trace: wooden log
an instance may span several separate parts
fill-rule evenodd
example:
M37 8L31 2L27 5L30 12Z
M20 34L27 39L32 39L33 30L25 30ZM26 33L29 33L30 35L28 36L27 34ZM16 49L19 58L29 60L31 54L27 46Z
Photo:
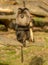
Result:
M44 1L40 0L41 4L39 4L39 8L40 8L47 12L48 14L48 2L46 2L46 0L45 1L43 0Z
M39 0L42 2L46 5L48 6L48 0Z
M8 13L13 12L13 10L8 8L0 8L0 14L1 12Z
M0 21L2 19L6 19L11 20L12 19L16 19L16 16L14 15L0 15Z
M29 9L31 13L32 14L38 16L42 16L47 17L48 15L48 13L42 9L38 7L35 7L30 9L29 7Z
M0 0L0 4L8 4L12 5L17 4L16 0Z
M31 2L26 2L26 8L28 8L30 10L31 14L41 16L48 16L48 12L47 12L39 7L40 4L41 6L44 5L40 3L40 0L39 2L35 2L35 0L33 3L33 1ZM47 6L46 5L46 7L47 7ZM44 8L45 8L45 7L44 6Z

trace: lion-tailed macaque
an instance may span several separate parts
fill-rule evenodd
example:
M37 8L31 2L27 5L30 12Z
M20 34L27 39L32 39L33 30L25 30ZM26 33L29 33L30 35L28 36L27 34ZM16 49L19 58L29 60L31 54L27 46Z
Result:
M30 41L33 41L33 30L32 27L33 27L33 24L32 23L31 15L29 11L27 8L20 8L18 9L17 17L16 17L16 25L20 26L18 29L19 30L19 28L22 28L23 29L23 31L17 31L17 38L20 39L21 41L23 41L23 42L27 40L27 37L28 37L28 39L30 39ZM28 29L26 31L24 30L26 28ZM28 33L29 32L29 34ZM16 29L17 29L17 28ZM28 31L28 32L27 32ZM28 35L27 34L28 34ZM29 36L29 37L28 37Z

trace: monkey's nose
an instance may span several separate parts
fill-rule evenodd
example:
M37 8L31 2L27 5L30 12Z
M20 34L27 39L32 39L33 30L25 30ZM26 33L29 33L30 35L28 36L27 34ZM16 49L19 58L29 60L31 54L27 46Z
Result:
M21 15L21 18L24 18L24 15Z

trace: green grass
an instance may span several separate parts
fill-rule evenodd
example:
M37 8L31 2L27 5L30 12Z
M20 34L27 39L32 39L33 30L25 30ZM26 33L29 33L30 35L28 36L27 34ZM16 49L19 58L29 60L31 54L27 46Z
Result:
M43 19L45 18L39 17L34 17L33 20L34 18L34 23L36 26L40 26L40 27L44 26L44 24Z
M36 47L36 46L28 47L27 49L23 49L24 52L23 53L24 53L24 63L21 63L21 55L20 55L20 51L18 55L16 55L16 51L15 50L4 50L2 49L0 54L0 63L2 63L2 64L9 64L9 65L19 65L20 64L20 65L29 65L31 63L31 58L33 62L32 63L33 63L33 65L34 65L34 63L36 63L36 62L38 63L37 60L39 58L40 61L46 61L43 63L43 65L47 65L48 62L48 53L47 53L48 51L46 50L48 48ZM45 51L44 51L45 50ZM42 59L42 60L41 59ZM35 65L36 65L36 64Z
M42 20L42 18L38 17L34 18L34 21L39 22L43 21Z
M42 37L44 38L45 42L43 43L47 43L43 46L39 46L33 45L28 47L24 47L23 50L24 58L24 62L22 64L21 59L21 48L20 47L6 46L1 46L0 49L0 65L48 65L48 42L47 33L46 36L43 32L43 34L40 33L39 37L43 36ZM37 43L36 41L35 43ZM38 34L39 34L39 33L38 32ZM41 40L41 42L42 42L42 41ZM30 44L30 43L29 42L29 44Z

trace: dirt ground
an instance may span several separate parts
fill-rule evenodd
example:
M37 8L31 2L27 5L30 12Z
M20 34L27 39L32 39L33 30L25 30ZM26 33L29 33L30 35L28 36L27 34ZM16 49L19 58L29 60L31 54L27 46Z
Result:
M23 52L23 57L20 55L22 55L21 52L21 46L23 45L16 40L16 36L14 31L10 31L10 33L8 32L7 31L5 35L4 33L6 32L0 32L0 65L20 65L18 64L23 65L48 65L48 33L44 32L38 32L40 31L34 32L34 36L35 42L34 43L30 42L26 42L26 47L23 47L23 51L22 54ZM22 62L23 62L23 63L22 64Z

